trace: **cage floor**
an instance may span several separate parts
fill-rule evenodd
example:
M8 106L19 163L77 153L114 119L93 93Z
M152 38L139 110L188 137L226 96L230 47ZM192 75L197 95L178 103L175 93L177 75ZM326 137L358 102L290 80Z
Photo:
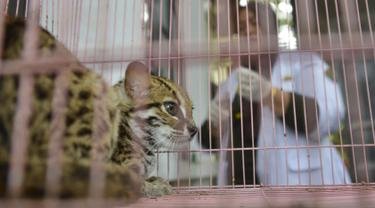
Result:
M67 207L71 208L78 207L121 207L140 208L149 207L156 208L195 207L232 207L245 208L254 207L301 208L350 207L366 208L375 207L375 186L371 185L369 186L341 187L319 188L257 188L235 189L210 189L190 190L176 191L175 194L157 198L142 198L135 203L128 205L123 201L119 200L100 200L96 199L88 200L45 200L41 201L33 200L0 200L0 207Z
M145 207L193 207L236 207L241 208L254 207L282 207L305 208L342 207L356 207L360 208L367 207L375 207L375 186L362 186L360 187L302 188L257 188L235 189L220 189L192 191L181 191L173 195L153 199L149 198L144 198L128 207L134 207L138 208Z

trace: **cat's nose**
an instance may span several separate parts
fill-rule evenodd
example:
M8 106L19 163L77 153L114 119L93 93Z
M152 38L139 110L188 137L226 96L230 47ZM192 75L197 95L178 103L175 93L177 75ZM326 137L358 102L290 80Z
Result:
M189 124L187 127L188 130L191 137L193 137L198 131L198 129L195 125Z

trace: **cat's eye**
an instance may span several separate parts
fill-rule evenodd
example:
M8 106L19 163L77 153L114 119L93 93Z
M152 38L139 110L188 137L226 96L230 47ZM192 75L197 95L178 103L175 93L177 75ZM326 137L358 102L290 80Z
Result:
M170 115L175 116L178 114L178 109L179 111L177 104L175 102L167 101L169 102L164 102L164 106L166 110Z

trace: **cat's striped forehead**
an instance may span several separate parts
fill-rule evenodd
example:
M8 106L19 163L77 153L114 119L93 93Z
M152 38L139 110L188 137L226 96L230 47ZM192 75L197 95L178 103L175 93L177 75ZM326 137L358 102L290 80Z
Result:
M159 100L161 102L166 100L164 99L171 99L176 102L187 111L189 111L185 113L191 114L192 104L192 103L189 97L184 89L178 85L167 79L161 77L153 76L152 75L151 92L151 96L155 99Z

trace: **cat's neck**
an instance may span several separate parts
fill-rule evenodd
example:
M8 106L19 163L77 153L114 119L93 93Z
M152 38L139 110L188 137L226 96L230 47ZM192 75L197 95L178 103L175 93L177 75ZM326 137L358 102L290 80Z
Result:
M115 145L114 150L111 157L112 161L113 161L119 164L125 164L129 162L134 159L141 160L144 165L145 175L147 176L153 169L155 165L156 157L156 149L147 141L153 140L153 138L141 138L137 137L135 133L131 128L131 123L130 125L131 120L127 117L123 118L119 126L117 141Z
M116 124L117 128L116 132L118 133L114 134L116 138L113 139L113 147L111 155L111 160L114 162L122 165L127 163L134 159L140 160L143 162L145 171L144 175L148 175L153 169L155 165L156 159L156 152L157 148L155 144L156 139L152 137L150 132L144 131L144 126L141 126L134 117L131 112L131 107L122 102L122 105L118 106L118 118Z

